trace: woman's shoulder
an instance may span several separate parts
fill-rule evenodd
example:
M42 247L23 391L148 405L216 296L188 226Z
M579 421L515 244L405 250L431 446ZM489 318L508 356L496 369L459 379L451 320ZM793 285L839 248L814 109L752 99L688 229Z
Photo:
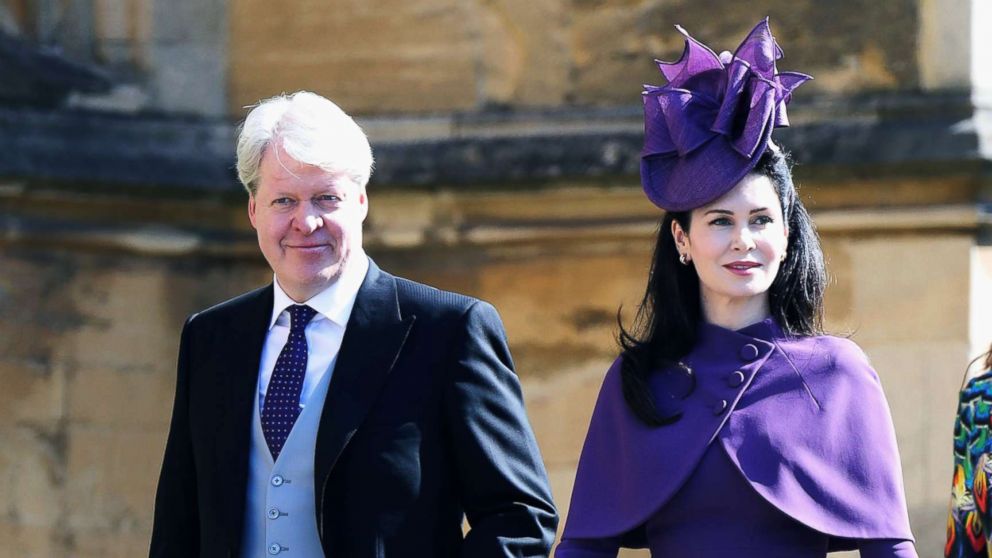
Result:
M992 398L992 370L980 370L969 371L966 377L961 390L961 396L962 400L972 399L975 395L980 394L984 395L988 398Z
M828 334L814 336L822 346L837 355L858 360L868 362L868 357L863 349L854 341L848 337Z
M985 370L978 373L966 381L960 392L959 397L958 413L956 419L955 432L961 427L970 430L977 428L987 430L989 423L989 415L992 408L992 371Z
M984 370L980 368L975 369L970 369L966 375L964 382L964 386L966 389L969 385L986 384L992 383L992 370Z
M859 345L849 338L840 336L823 334L811 336L793 338L778 344L789 359L790 363L804 376L851 376L878 381L878 377L867 354Z
M600 399L622 393L622 375L621 371L623 363L623 355L621 354L616 356L601 377L600 394Z
M819 335L801 336L789 338L778 345L786 352L811 357L821 357L833 364L845 364L849 363L868 364L869 360L866 354L860 346L848 337L825 334Z

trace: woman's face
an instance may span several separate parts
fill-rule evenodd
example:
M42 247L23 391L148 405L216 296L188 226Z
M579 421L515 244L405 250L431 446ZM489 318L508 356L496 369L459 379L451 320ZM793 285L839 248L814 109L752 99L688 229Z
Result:
M751 173L726 194L709 204L693 210L688 234L673 220L672 230L679 253L687 255L699 276L701 295L705 306L710 303L725 305L760 304L767 311L768 291L777 274L787 248L788 233L779 200L772 182L767 176Z

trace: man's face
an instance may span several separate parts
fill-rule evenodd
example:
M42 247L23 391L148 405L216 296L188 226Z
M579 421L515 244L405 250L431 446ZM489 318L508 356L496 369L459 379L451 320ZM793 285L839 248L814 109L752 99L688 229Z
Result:
M362 224L367 214L368 204L365 190L343 173L331 172L294 160L276 143L268 148L261 159L256 192L249 198L249 218L257 233L260 248L285 292L297 302L303 302L326 288L339 278L353 252L360 252L362 243Z

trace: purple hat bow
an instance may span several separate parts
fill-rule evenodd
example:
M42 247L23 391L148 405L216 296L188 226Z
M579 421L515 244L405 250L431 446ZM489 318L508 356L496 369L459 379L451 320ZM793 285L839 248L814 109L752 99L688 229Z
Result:
M684 211L707 204L733 188L757 163L767 146L773 128L789 125L786 108L794 88L813 78L797 72L777 72L776 63L783 55L765 18L749 34L732 55L728 51L718 56L708 47L690 36L683 28L676 26L685 38L685 48L679 60L672 63L657 61L660 71L669 83L661 87L646 85L643 94L645 125L645 136L641 168L642 184L649 199L661 208L672 211Z

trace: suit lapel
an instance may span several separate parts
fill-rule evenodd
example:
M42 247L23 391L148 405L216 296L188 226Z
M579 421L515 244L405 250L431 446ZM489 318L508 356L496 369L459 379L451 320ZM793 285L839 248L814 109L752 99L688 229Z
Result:
M398 302L395 277L381 271L372 260L364 282L358 293L335 366L318 429L315 456L315 497L318 515L322 513L321 501L324 482L350 439L361 424L375 400L402 348L415 317L402 318Z
M218 351L226 353L217 361L223 364L223 372L218 375L220 391L217 395L219 419L215 450L216 477L222 489L219 494L222 499L217 508L225 511L230 545L236 549L240 546L243 526L253 414L261 354L271 317L273 302L273 286L269 286L249 294L243 309L226 330L218 333Z

